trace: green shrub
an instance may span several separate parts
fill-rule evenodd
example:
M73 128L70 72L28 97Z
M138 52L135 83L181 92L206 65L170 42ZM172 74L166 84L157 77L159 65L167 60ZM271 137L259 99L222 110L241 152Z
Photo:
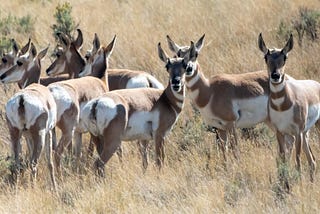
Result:
M67 3L60 4L57 6L54 15L55 20L56 18L56 24L54 24L50 27L53 29L53 34L57 41L58 39L58 37L56 36L58 32L61 32L67 35L71 38L72 38L71 33L76 29L78 25L76 25L74 20L71 15L72 9L72 8L71 4L66 2Z

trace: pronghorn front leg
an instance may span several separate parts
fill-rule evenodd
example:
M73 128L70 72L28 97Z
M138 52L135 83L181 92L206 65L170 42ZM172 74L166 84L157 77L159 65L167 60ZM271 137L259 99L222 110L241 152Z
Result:
M156 163L159 169L159 171L162 167L164 163L165 156L164 145L164 136L159 134L156 134L155 139L155 143L156 159Z
M230 134L233 136L230 136L230 143L233 154L236 160L239 160L240 158L239 146L238 141L238 137L237 135L235 121L232 126L232 128Z
M286 157L286 139L285 135L280 132L277 129L276 134L276 135L279 147L279 160L277 161L278 165L278 174L280 182L281 183L283 187L285 187L288 192L289 192L290 188L288 178L289 176L288 165Z
M146 140L140 140L142 141L137 141L138 147L139 145L139 150L142 157L143 171L144 174L148 166L148 143L150 143Z
M301 174L301 153L303 138L303 134L302 132L298 132L298 133L295 140L296 154L296 168L299 174L300 177Z
M227 161L226 152L226 144L228 140L228 135L226 131L225 130L217 129L217 133L218 137L216 138L218 142L219 151L220 150L221 150L223 154L223 157L225 162Z

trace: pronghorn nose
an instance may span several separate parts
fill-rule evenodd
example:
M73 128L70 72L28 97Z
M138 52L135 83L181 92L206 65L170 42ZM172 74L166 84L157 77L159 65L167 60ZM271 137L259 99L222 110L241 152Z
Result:
M5 77L6 79L6 74L5 73L1 75L0 78L2 81Z
M191 66L188 66L186 70L188 72L186 73L191 73L193 69L192 68Z
M174 79L173 77L172 83L173 85L180 84L181 80L181 77L175 77Z
M276 80L279 79L280 79L280 74L275 72L274 72L271 74L271 78Z

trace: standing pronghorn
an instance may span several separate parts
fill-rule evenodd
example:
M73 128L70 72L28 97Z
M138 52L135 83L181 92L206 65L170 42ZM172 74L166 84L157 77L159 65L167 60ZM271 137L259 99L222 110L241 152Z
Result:
M167 35L168 44L171 50L181 57L190 52L190 60L186 65L186 84L187 90L194 104L199 111L206 124L217 128L222 141L226 144L229 135L233 136L234 140L231 140L231 145L236 158L238 154L238 148L233 144L238 144L238 139L236 133L236 128L247 128L268 120L267 107L268 97L269 93L268 76L265 71L259 71L240 74L222 74L213 76L209 79L205 77L200 68L197 58L199 52L203 46L204 34L196 43L193 51L187 46L180 46L173 42L173 40ZM225 146L220 147L222 148L224 159L226 159L225 150Z
M6 115L11 141L12 149L15 161L15 172L18 174L21 168L20 161L21 146L20 141L22 134L26 137L28 143L31 173L31 178L34 183L36 181L38 161L44 145L46 145L48 166L52 182L54 189L56 186L54 172L54 168L52 160L52 135L51 131L55 126L56 122L57 108L53 97L47 87L37 84L33 84L18 92L14 96L10 98L6 105Z
M60 174L60 157L62 154L65 147L71 142L73 135L75 136L76 146L76 154L79 160L81 145L82 141L81 140L82 133L87 131L82 127L78 126L79 117L81 108L90 100L103 94L108 91L108 86L107 82L102 81L101 79L105 79L104 75L108 76L106 72L101 78L91 77L85 77L58 82L50 84L48 87L52 94L57 104L58 111L57 112L57 126L61 129L62 133L59 143L55 152L55 160L57 165L57 169ZM104 48L107 59L111 55L116 41L116 35L113 39L108 46ZM60 64L55 62L49 67L54 70L59 70ZM66 46L70 46L70 41L66 36L64 41ZM66 61L66 67L71 67L70 61ZM69 52L64 52L65 55ZM80 70L84 67L80 67L79 66ZM61 59L59 57L57 60Z
M276 127L276 134L279 146L280 157L283 162L287 161L285 156L286 144L284 137L284 135L291 135L295 137L297 171L301 172L301 165L300 161L301 147L303 148L308 160L310 168L310 178L313 182L316 164L307 139L310 128L315 124L320 129L320 85L318 82L311 80L303 80L285 79L286 75L284 69L287 56L293 47L293 39L292 34L283 49L268 49L265 44L261 34L259 35L258 44L260 49L264 54L265 60L267 67L269 79L270 93L268 105L268 110L271 123Z
M184 65L189 60L187 55L185 58L169 58L166 53L162 50L160 43L158 45L158 53L161 60L166 63L166 67L170 77L168 85L164 90L151 88L126 89L111 91L100 97L92 100L85 105L82 111L80 121L89 131L95 137L95 141L100 158L95 163L99 173L103 173L105 164L121 144L121 140L142 140L145 144L143 154L143 166L146 169L148 163L146 149L149 140L154 140L156 151L156 162L160 169L164 160L164 139L169 133L176 121L183 107L185 95L184 78ZM192 45L191 49L195 49Z
M138 71L126 69L108 69L108 80L109 90L125 89L132 88L146 88L150 87L153 88L164 89L163 85L154 77L150 74L146 72L142 71ZM86 60L86 66L79 74L80 77L89 75L96 76L100 76L99 73L104 73L107 67L108 67L103 49L100 46L100 41L96 33L95 34L94 39L92 44L92 49L88 51L85 56Z

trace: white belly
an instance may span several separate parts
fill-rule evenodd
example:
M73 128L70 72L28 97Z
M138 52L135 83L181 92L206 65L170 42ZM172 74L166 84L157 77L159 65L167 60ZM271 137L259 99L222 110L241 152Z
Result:
M148 112L146 111L139 111L141 112L137 112L133 113L129 119L127 127L124 133L123 132L122 140L151 140L153 137L153 133L158 129L159 125L159 117L160 113L157 111Z

